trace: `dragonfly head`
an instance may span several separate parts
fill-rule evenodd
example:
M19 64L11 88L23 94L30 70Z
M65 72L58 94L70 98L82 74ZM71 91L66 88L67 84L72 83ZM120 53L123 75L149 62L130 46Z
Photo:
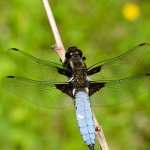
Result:
M78 47L72 46L74 47L69 47L68 50L65 55L66 59L70 59L72 57L77 57L81 58L82 56L82 51L78 49L76 48Z

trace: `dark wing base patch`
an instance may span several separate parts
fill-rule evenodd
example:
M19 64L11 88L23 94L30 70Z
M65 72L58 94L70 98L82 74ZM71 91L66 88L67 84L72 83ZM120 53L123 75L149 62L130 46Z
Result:
M106 83L100 83L92 82L94 83L90 82L89 87L89 96L93 95L94 93L98 91L105 86Z
M65 93L71 97L74 98L72 91L73 91L73 86L70 84L55 84L56 88L63 92L64 93Z

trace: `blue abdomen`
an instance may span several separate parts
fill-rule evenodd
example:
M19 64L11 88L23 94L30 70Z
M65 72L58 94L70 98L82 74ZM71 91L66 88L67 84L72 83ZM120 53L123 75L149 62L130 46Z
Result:
M89 95L86 93L82 92L78 92L75 96L75 105L74 103L76 113L76 117L78 125L80 132L81 135L83 139L86 144L87 145L88 145L91 150L94 150L95 140L95 129L93 117L91 108L90 103Z

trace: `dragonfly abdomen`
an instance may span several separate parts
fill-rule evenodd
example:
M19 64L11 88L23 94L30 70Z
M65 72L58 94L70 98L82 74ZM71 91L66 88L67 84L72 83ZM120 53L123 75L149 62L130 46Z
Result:
M86 93L82 92L78 92L75 96L75 105L74 103L76 113L76 117L78 125L80 132L81 135L83 139L86 144L87 145L88 145L91 150L94 150L95 140L95 129L93 117L91 108L90 103L89 95Z

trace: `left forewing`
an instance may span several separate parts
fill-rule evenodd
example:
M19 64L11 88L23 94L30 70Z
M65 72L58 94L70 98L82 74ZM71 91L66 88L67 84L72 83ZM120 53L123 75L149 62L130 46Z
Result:
M16 65L17 65L23 70L29 74L41 80L57 82L66 82L68 80L68 76L71 77L71 73L68 69L67 71L63 65L62 65L47 61L39 59L28 54L18 49L12 48L8 50L8 55L13 61Z

